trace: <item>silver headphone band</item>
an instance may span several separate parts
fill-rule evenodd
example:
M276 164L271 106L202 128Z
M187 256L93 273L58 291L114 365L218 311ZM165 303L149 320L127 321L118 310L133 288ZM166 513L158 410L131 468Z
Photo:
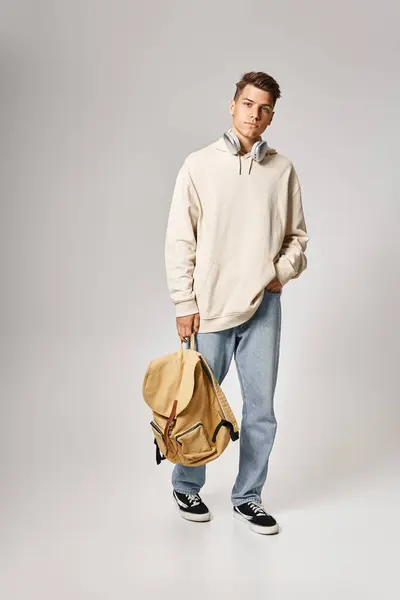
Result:
M261 162L267 154L268 150L268 145L266 141L261 139L256 141L253 145L251 151L251 155L253 159L257 162ZM231 128L226 132L224 133L223 137L228 149L232 154L236 154L240 151L241 147L240 142L238 138Z

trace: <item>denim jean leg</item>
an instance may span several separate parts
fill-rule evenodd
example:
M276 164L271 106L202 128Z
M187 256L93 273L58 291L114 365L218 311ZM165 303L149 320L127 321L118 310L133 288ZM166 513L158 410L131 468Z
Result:
M233 357L235 340L234 328L225 330L207 333L197 333L195 336L195 350L202 354L213 371L218 383L222 383L228 371ZM206 477L206 465L194 466L195 467L187 466L177 463L174 467L172 473L172 484L174 489L179 492L192 494L199 493L200 489L204 486ZM186 345L189 347L189 340Z
M237 477L232 490L231 500L235 506L248 501L261 501L261 493L267 477L269 459L276 433L277 425L274 409L274 398L278 369L281 328L281 294L265 290L263 300L253 317L238 329L234 357L243 399L243 406L241 423L239 468Z

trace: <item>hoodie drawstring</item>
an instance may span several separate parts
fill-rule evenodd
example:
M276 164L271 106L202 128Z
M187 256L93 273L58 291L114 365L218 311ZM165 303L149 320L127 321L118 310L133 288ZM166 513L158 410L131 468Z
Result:
M242 170L242 166L241 155L240 153L236 156L238 156L239 162L239 175L241 175ZM249 165L248 174L250 174L253 162L253 158L251 156L250 158Z

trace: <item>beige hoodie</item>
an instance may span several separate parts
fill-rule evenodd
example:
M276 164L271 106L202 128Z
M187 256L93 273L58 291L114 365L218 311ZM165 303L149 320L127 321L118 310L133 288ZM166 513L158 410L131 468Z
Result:
M242 156L231 154L222 136L213 143L188 155L178 173L170 206L165 241L165 260L168 288L178 317L200 312L199 333L223 330L242 324L254 314L262 300L266 286L277 276L282 285L299 276L308 264L305 254L308 238L302 205L300 184L295 170L290 160L271 148L261 162L254 161L250 152Z

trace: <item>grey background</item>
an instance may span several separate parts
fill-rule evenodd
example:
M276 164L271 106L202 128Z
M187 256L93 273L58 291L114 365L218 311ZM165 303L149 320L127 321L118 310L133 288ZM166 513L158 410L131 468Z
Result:
M225 593L234 598L266 591L270 598L375 597L384 580L388 598L395 598L394 558L398 543L399 390L399 200L399 5L395 2L208 2L124 2L120 1L2 1L0 17L1 171L0 259L1 263L1 542L0 587L4 600L40 598L154 598L184 589L192 597ZM266 504L287 528L274 542L231 527L229 497L236 473L238 446L233 444L209 470L204 496L217 514L213 529L189 528L173 511L170 490L171 464L155 465L148 410L140 393L147 361L179 348L173 307L167 291L163 255L166 220L176 173L188 153L215 140L231 125L228 104L242 72L262 69L276 78L283 89L272 126L263 134L270 144L293 161L302 185L304 209L310 237L307 272L284 288L281 358L276 398L278 428L265 495ZM238 417L242 406L234 365L223 387ZM340 502L351 512L338 513ZM247 560L252 576L242 569Z

